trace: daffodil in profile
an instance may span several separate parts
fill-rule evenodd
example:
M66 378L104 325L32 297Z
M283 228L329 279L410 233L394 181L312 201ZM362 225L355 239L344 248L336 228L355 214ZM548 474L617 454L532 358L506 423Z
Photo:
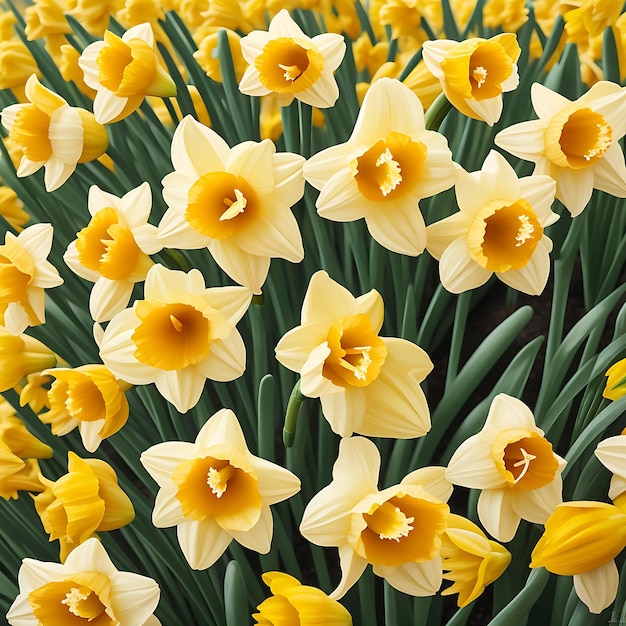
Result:
M325 271L318 271L311 278L302 306L301 325L287 332L276 346L276 359L285 366L301 375L300 390L303 395L314 398L320 398L323 412L333 431L346 438L354 432L367 436L378 437L412 438L424 435L430 428L430 415L426 399L420 385L432 368L432 363L425 351L412 342L399 338L379 336L384 316L384 306L380 294L374 290L356 298L345 288L331 279Z
M574 217L578 215L586 208L594 188L620 198L626 197L626 169L623 152L619 142L626 132L626 89L617 84L606 81L599 81L577 100L572 101L538 83L532 84L531 99L538 119L516 124L499 132L494 139L496 145L518 157L535 163L534 174L550 175L556 182L556 196Z
M607 380L602 395L606 398L614 401L617 400L626 394L626 359L622 359L614 364L606 371Z
M307 181L321 192L316 202L318 213L328 219L344 222L364 218L369 231L376 241L394 252L415 256L422 253L426 245L426 227L418 204L421 199L434 195L453 186L457 169L444 136L436 132L425 130L423 106L416 94L398 80L382 77L370 87L366 94L353 131L347 142L327 148L310 158L304 166L304 175Z
M314 544L338 548L342 574L341 581L330 597L338 600L355 584L369 563L373 566L373 572L399 591L416 596L428 596L436 593L442 583L442 561L440 552L450 510L446 503L452 492L452 485L445 479L443 467L427 467L413 471L398 484L379 491L377 484L380 467L380 455L374 443L362 437L350 437L340 441L338 457L333 467L333 481L308 502L300 527L301 534Z
M269 271L271 258L283 258L294 263L301 262L304 253L298 224L290 209L304 194L303 157L297 154L276 152L275 145L268 139L259 142L246 141L232 148L215 132L187 115L178 126L172 139L172 160L175 170L163 178L163 195L169 207L158 226L158 239L163 246L184 249L208 248L216 262L233 280L259 294Z
M188 273L168 269L161 265L154 265L148 272L145 283L143 300L136 300L131 308L121 311L109 322L100 341L100 356L107 368L119 379L135 385L154 383L161 394L183 413L197 404L207 378L218 381L230 381L242 375L245 369L245 345L235 326L246 311L253 295L245 287L228 287L206 288L204 278L199 270L193 269Z
M352 626L352 619L348 611L335 600L330 599L324 592L317 588L302 584L294 577L281 572L267 572L262 575L262 579L270 588L273 595L265 600L257 607L258 613L252 614L257 626L279 626L288 622L291 626L314 626L321 623L330 626Z
M77 233L77 239L70 243L64 256L65 263L78 275L85 279L95 283L91 291L89 303L90 313L96 322L108 321L128 305L135 283L145 280L148 270L155 264L148 255L156 253L162 248L157 239L157 228L147 222L152 205L152 194L148 183L143 183L120 198L93 185L89 190L88 207L91 219L87 226Z
M458 171L455 191L460 211L426 228L428 251L439 260L439 273L442 284L449 292L458 293L479 287L488 281L493 274L510 287L531 295L539 295L546 285L550 271L550 256L552 242L544 233L544 229L560 217L550 209L556 192L554 180L543 174L519 178L503 156L491 150L480 171L469 173L462 170Z
M50 410L38 416L41 421L52 426L52 433L61 436L71 432L74 428L78 428L86 450L94 453L103 440L119 431L128 419L129 407L125 394L129 385L117 379L103 364L88 364L74 368L56 368L45 371L55 378L48 392Z
M626 546L626 512L620 507L602 502L586 501L574 501L559 504L545 523L544 533L532 552L531 568L543 567L552 573L564 576L573 576L574 587L578 596L586 605L592 613L600 613L614 601L617 591L620 577L614 559Z
M616 503L622 502L626 503L626 428L619 435L615 435L601 440L597 445L594 454L600 461L613 475L611 479L608 496Z
M253 455L248 448L240 425L234 413L228 409L222 409L209 418L198 434L194 443L173 441L156 444L141 454L141 462L159 486L152 517L154 525L158 528L177 527L177 533L182 552L193 569L207 569L221 556L233 539L245 547L263 554L269 552L273 533L271 505L289 498L300 490L300 480L286 469Z
M71 551L96 533L118 529L130 523L134 518L135 514L133 506L127 495L119 486L115 470L107 463L99 459L82 459L70 451L68 455L68 473L53 481L41 476L45 490L33 498L36 510L40 517L45 530L50 536L50 541L59 540L61 561L65 561Z
M452 105L466 116L484 121L491 126L500 119L503 107L502 93L514 90L520 82L516 63L522 53L514 33L502 33L489 39L477 38L469 38L461 42L443 39L423 42L423 59L431 73L439 80L446 96Z
M304 103L319 108L327 108L333 106L339 95L339 90L333 74L342 61L346 47L343 36L335 33L324 33L311 38L307 36L290 16L286 9L282 9L274 16L269 25L268 31L256 30L241 38L241 51L245 60L249 64L239 84L239 88L242 93L253 96L273 95L282 107L289 105L295 98Z
M12 626L38 626L44 623L73 624L115 624L121 626L160 626L160 622L153 614L159 601L160 591L158 584L151 578L134 573L117 570L100 541L93 537L77 547L63 564L44 562L28 558L23 561L18 574L19 594L7 612L7 621Z
M52 247L53 229L52 224L40 223L26 228L16 236L7 230L4 244L0 245L0 320L9 332L15 335L21 334L27 327L45 323L45 289L56 287L64 282L56 269L47 259Z
M47 191L53 191L62 185L74 171L77 164L94 160L100 157L108 149L108 136L104 127L96 121L92 112L76 107L72 107L60 96L43 86L34 74L28 78L25 88L27 103L9 105L2 110L1 116L2 124L9 132L9 138L21 149L22 155L17 171L17 177L28 176L38 171L41 167L45 168L44 182Z
M94 113L97 121L103 124L113 123L129 115L139 107L146 96L172 97L176 95L176 88L173 80L161 65L156 51L154 35L150 24L146 22L130 28L120 37L107 30L102 41L97 41L87 46L81 55L78 62L84 73L84 80L87 86L97 91L94 101Z
M485 529L499 541L508 542L513 538L522 519L535 523L543 524L562 499L562 485L561 472L566 462L553 452L552 445L544 436L543 431L536 426L532 412L522 401L505 394L499 394L493 400L485 423L481 431L465 440L454 453L446 470L446 476L453 484L481 490L478 502L478 516Z
M448 525L442 537L441 555L443 560L444 580L450 580L453 584L442 591L440 595L447 595L458 594L457 605L464 608L482 594L486 587L500 577L511 561L511 554L503 546L496 542L488 539L484 532L470 520L455 514L451 514L448 519Z

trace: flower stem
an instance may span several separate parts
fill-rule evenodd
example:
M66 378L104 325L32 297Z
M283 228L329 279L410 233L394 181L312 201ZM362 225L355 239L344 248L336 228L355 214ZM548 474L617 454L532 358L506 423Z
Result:
M285 416L285 421L283 431L283 440L285 447L289 448L294 444L298 418L300 410L305 398L300 391L300 378L294 386L290 395Z

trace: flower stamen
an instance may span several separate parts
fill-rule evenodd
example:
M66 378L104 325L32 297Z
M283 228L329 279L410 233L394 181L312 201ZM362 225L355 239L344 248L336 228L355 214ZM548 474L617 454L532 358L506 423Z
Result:
M294 82L303 74L302 70L296 65L290 65L278 64L278 67L284 71L283 75L285 79L289 81Z
M524 457L513 464L513 467L522 467L522 470L518 476L514 479L514 483L518 483L525 475L528 471L530 467L530 463L537 458L536 455L529 453L523 448L520 447L520 451Z
M70 612L76 616L81 617L78 607L80 603L88 598L90 594L86 594L76 587L72 587L63 600L61 600L61 603L67 605Z
M479 89L482 85L486 82L488 73L486 68L482 66L478 66L473 70L472 75L473 78L476 82Z
M183 330L183 326L182 322L175 317L176 316L170 314L169 318L172 325L177 332L181 332Z
M599 132L593 147L586 152L583 156L586 161L590 161L592 158L603 155L610 146L612 142L612 132L611 128L608 124L604 123L602 124L595 124Z
M378 535L380 539L392 540L399 542L401 537L407 537L414 528L411 524L414 522L414 517L407 517L399 507L385 501L382 505L378 506L372 514L365 514L364 517L369 528Z
M383 196L386 196L398 186L402 180L401 169L398 161L394 160L393 156L388 147L380 154L375 163L377 168L382 168L383 176L379 186Z
M234 202L231 198L225 197L223 201L225 205L229 207L222 214L219 219L219 221L229 220L244 212L247 205L247 200L242 192L238 189L234 188L235 199Z
M210 467L207 474L207 484L218 499L227 491L228 481L232 476L234 472L234 466L228 464L220 470L216 470L214 467Z
M515 247L519 247L523 245L528 239L532 239L532 236L535 230L534 225L530 221L528 215L523 214L518 216L518 218L521 223L517 234L515 238L516 242Z

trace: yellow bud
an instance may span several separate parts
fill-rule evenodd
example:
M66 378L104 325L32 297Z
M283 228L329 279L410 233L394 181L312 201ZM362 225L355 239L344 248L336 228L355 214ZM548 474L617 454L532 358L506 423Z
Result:
M15 386L28 374L41 371L56 364L56 355L39 341L25 334L15 336L0 327L0 391L5 391Z
M96 122L93 113L83 109L75 108L80 116L84 131L83 146L83 150L78 161L80 163L88 162L97 159L105 153L108 147L109 143L108 135L104 126Z

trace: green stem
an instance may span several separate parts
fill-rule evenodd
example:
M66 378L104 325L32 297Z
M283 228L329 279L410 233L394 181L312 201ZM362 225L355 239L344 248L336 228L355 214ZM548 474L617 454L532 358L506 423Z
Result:
M289 398L285 417L285 421L283 431L283 439L285 447L290 448L294 443L299 413L305 398L300 391L300 378L294 386Z
M427 110L425 116L425 128L428 130L438 131L441 124L448 113L452 109L452 105L447 98L444 93L441 93Z

